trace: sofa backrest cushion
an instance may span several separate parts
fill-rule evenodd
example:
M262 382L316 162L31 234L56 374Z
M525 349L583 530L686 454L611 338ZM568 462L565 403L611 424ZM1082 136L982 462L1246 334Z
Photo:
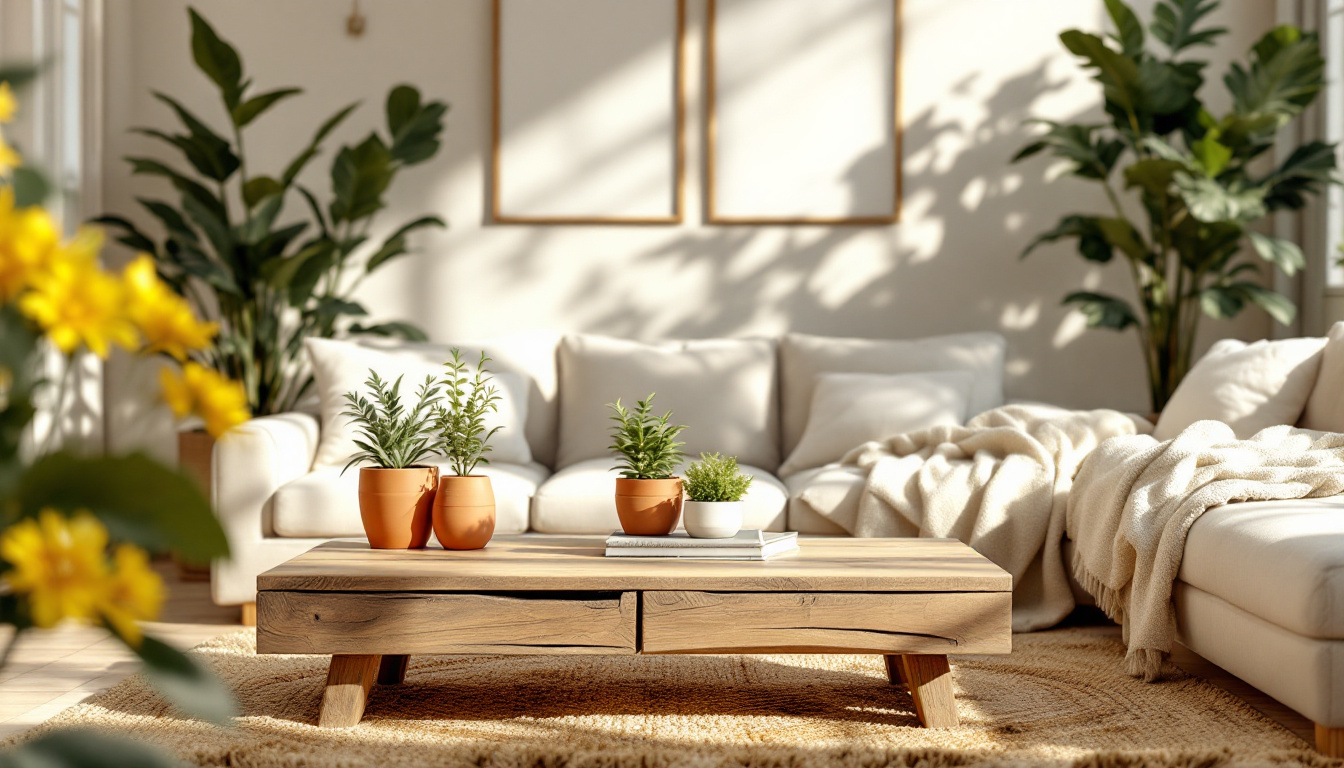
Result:
M776 342L768 339L712 339L648 343L591 335L568 335L561 341L559 358L560 382L560 435L556 469L582 461L609 456L611 413L607 405L620 398L627 407L655 392L653 408L659 414L672 409L674 423L688 426L679 438L686 443L682 450L692 458L705 451L737 456L739 462L772 471L780 464L779 447Z
M1261 430L1272 426L1297 423L1305 407L1320 367L1325 338L1297 338L1280 340L1261 340L1250 344L1234 339L1225 339L1215 343L1188 373L1163 409L1153 433L1154 438L1163 441L1173 439L1191 424L1203 420L1219 421L1228 425L1239 439L1247 439Z
M355 342L309 339L309 351L320 396L324 388L324 380L312 352L317 349L338 360L340 369L351 372L342 376L357 376L357 383L362 386L369 367L363 357L364 352L390 355L391 359L376 359L381 365L423 365L426 372L437 370L441 373L452 348L457 347L473 370L482 350L493 359L486 366L492 372L514 374L526 404L518 409L522 413L524 446L518 446L519 429L501 430L492 441L494 448L489 457L494 462L526 463L530 459L549 466L555 457L557 414L557 378L555 356L559 335L547 332L528 332L481 341L446 344L367 338ZM425 373L406 376L402 389L415 389L424 378ZM327 434L331 432L326 415L328 409L323 408L323 446L327 445ZM329 460L337 448L324 452L320 446L316 465ZM345 383L332 383L325 388L338 399L345 390L338 391ZM380 376L386 379L391 369L378 368ZM506 377L500 379L500 389L504 388Z
M989 331L907 340L886 340L826 337L794 333L788 334L780 341L780 372L782 452L787 457L796 448L808 423L809 412L818 376L823 373L853 373L894 374L962 370L976 374L970 395L968 418L1004 403L1003 378L1006 343L1001 335Z
M937 426L960 426L965 422L974 375L968 371L886 375L872 374L827 373L819 375L810 409L809 420L799 444L778 469L781 477L839 461L853 449L871 441L883 441L900 434Z
M1344 433L1344 321L1335 323L1328 333L1321 360L1320 368L1299 424L1302 428L1329 432Z

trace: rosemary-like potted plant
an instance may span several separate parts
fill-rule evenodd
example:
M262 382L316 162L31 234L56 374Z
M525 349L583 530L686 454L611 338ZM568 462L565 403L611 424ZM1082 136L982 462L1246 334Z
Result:
M754 478L740 471L736 457L725 457L717 453L700 453L700 460L688 466L685 473L685 485L684 522L687 533L694 538L728 538L736 535L741 529L743 520L743 498Z
M342 413L354 422L360 437L354 441L360 450L349 460L342 473L358 463L372 464L360 467L359 500L362 523L372 548L381 549L423 548L428 541L431 525L431 511L438 483L438 467L420 463L435 453L436 443L430 427L439 407L435 402L439 388L432 375L419 387L414 407L408 409L400 400L401 376L389 386L372 368L365 385L373 394L372 402L359 392L346 393L348 408Z
M656 418L652 413L652 403L655 393L651 393L646 399L638 401L633 411L623 407L619 399L609 405L613 412L612 444L610 448L619 459L617 467L622 476L616 480L615 502L618 518L625 533L635 535L667 535L676 528L682 511L682 479L672 476L683 456L676 437L687 427L670 423L671 410Z
M445 395L435 418L438 450L447 458L451 474L440 477L432 518L435 536L445 549L462 550L483 548L493 535L496 518L495 498L489 476L473 474L478 464L489 464L486 454L493 450L488 441L503 427L486 428L486 414L498 411L499 395L485 366L491 359L482 352L473 375L457 349L452 349L452 360L445 363L447 371L441 381Z

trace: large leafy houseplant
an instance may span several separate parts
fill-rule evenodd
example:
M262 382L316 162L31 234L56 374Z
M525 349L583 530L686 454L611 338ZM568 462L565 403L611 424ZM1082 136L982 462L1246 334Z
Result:
M235 710L230 692L196 661L145 633L140 622L156 618L165 597L165 585L149 563L150 552L171 552L194 563L228 555L227 541L202 492L190 478L143 455L83 456L48 445L24 448L32 433L37 401L66 385L46 381L38 374L49 357L59 356L67 372L89 354L105 359L114 345L140 356L195 352L213 336L214 328L192 316L186 302L157 280L150 260L138 259L117 274L99 265L100 233L87 228L66 239L54 217L39 204L47 186L0 132L0 623L15 628L0 644L0 672L19 637L28 629L75 621L102 626L143 661L150 682L183 714L223 723ZM119 736L58 729L0 752L0 765L100 766L176 764L154 749ZM238 422L241 386L218 377L193 375L167 374L165 396L221 434ZM13 89L34 75L31 69L0 69L0 124L10 121L17 107Z
M1231 110L1217 117L1201 101L1206 61L1188 57L1194 47L1210 45L1227 30L1203 23L1219 4L1217 0L1159 0L1147 30L1124 0L1104 0L1117 32L1107 37L1075 30L1064 31L1059 38L1103 87L1105 122L1046 123L1046 134L1017 153L1014 162L1043 151L1068 162L1072 176L1101 184L1111 207L1107 214L1070 214L1027 246L1024 257L1041 244L1072 238L1084 260L1104 264L1119 256L1129 268L1137 293L1137 308L1126 299L1093 291L1071 292L1063 301L1082 310L1090 327L1138 330L1146 366L1152 407L1160 411L1189 369L1200 315L1230 319L1252 303L1285 325L1296 315L1292 301L1261 284L1259 263L1240 258L1245 242L1264 261L1290 275L1305 265L1304 254L1294 242L1261 233L1252 227L1274 211L1299 209L1335 177L1335 145L1315 141L1300 146L1275 167L1263 156L1275 146L1275 133L1302 113L1325 83L1317 36L1286 25L1270 30L1251 48L1248 65L1233 63L1222 81L1231 95ZM1158 51L1149 50L1148 35L1162 44ZM1139 204L1126 206L1122 193Z
M254 94L238 53L194 10L189 10L192 27L191 48L195 64L219 91L227 137L165 93L154 94L173 111L186 132L173 134L147 127L137 131L165 143L184 158L190 171L150 157L128 157L133 173L160 177L170 182L178 197L176 204L156 199L139 199L141 206L163 227L164 237L156 241L124 217L104 216L100 221L119 228L123 244L154 255L164 280L202 312L217 315L221 332L206 358L213 368L244 383L251 412L258 415L290 411L310 389L313 380L303 360L303 338L365 333L423 339L423 332L405 322L369 323L359 321L368 313L352 296L365 277L410 250L408 239L416 229L445 226L443 219L429 214L404 223L375 245L368 238L388 189L402 169L426 162L438 152L447 105L439 101L422 102L418 90L405 84L391 89L386 101L387 136L372 131L358 144L341 146L330 165L330 200L323 206L317 193L299 182L300 174L321 151L329 135L359 104L351 103L323 122L297 156L278 172L263 172L250 162L244 142L245 129L280 102L302 93L289 87ZM286 204L301 199L303 219L284 216Z

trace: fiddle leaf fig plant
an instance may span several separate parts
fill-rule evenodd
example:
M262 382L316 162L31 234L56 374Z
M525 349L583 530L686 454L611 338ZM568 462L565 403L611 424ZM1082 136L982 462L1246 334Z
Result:
M679 450L684 443L676 441L676 437L687 427L669 424L672 412L667 410L660 418L652 414L652 402L656 393L651 393L646 399L638 401L633 411L624 407L619 398L608 406L613 412L609 419L615 422L611 432L613 442L609 449L620 458L617 467L623 477L630 479L666 479L671 477L684 454Z
M451 360L445 363L447 371L441 381L444 391L444 403L437 411L438 448L448 459L453 475L470 476L478 464L490 464L485 454L493 450L488 441L503 427L498 425L487 430L485 419L487 412L498 412L498 404L501 398L485 366L491 359L482 352L474 373L470 372L458 349L453 348Z
M321 123L311 138L283 167L260 169L244 143L245 131L273 109L301 94L298 88L284 87L257 93L237 50L224 40L198 12L190 8L192 60L217 91L222 119L213 125L167 94L154 93L181 125L177 132L145 127L136 131L159 142L179 158L177 162L144 155L126 158L134 174L161 178L172 186L176 199L139 198L137 202L162 231L162 238L152 237L126 218L108 215L97 220L119 231L119 242L154 256L160 276L200 312L216 316L221 330L205 361L218 371L243 382L253 416L292 410L314 382L303 358L303 338L369 333L422 340L424 332L406 322L368 322L366 310L353 296L365 277L410 251L411 236L419 229L447 226L439 216L424 214L396 227L380 241L370 240L389 189L401 171L431 159L438 152L447 104L423 100L414 86L398 85L389 92L385 106L386 132L373 131L356 143L340 147L332 157L326 194L299 181L304 171L324 150L329 137L357 108L358 102L343 107Z
M1305 143L1271 167L1265 161L1279 130L1300 116L1324 85L1324 64L1316 35L1288 25L1269 30L1251 49L1248 63L1233 63L1222 80L1231 97L1231 108L1218 116L1202 101L1208 62L1190 55L1199 47L1211 45L1228 30L1205 23L1219 0L1158 0L1147 28L1124 0L1104 0L1116 32L1107 36L1067 29L1059 38L1102 87L1104 121L1067 123L1039 121L1047 130L1013 158L1014 163L1044 151L1067 163L1071 175L1100 185L1111 209L1104 213L1072 213L1028 244L1023 257L1045 243L1072 239L1084 260L1102 265L1118 259L1127 267L1135 286L1137 301L1096 291L1074 291L1063 300L1083 312L1091 328L1137 329L1144 355L1152 407L1159 412L1189 370L1200 317L1231 318L1253 304L1283 325L1292 322L1297 308L1288 298L1264 286L1261 264L1242 257L1247 247L1264 263L1291 276L1307 263L1297 243L1260 232L1255 225L1276 211L1300 209L1327 184L1335 183L1335 145L1317 141Z
M342 470L342 474L352 466L365 462L387 469L402 469L416 465L435 454L437 448L431 427L439 409L437 402L439 388L433 376L429 376L418 389L414 406L408 409L402 404L400 396L401 375L390 386L371 368L365 385L374 397L372 401L359 392L346 393L347 408L341 415L351 419L360 437L354 441L360 451L353 456Z

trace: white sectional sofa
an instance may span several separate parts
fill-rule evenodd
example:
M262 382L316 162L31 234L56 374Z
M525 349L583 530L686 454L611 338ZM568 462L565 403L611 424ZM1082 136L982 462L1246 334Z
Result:
M994 333L965 334L910 341L839 339L793 334L777 339L702 340L648 345L594 336L533 333L460 346L470 359L483 350L493 357L492 370L516 376L525 386L524 442L482 470L492 478L498 502L498 533L606 534L619 527L613 501L615 473L607 449L606 404L620 397L627 403L656 391L655 410L674 409L676 422L686 424L687 454L713 450L735 455L756 479L747 498L746 527L841 535L845 531L795 498L805 489L823 489L836 504L855 503L864 483L861 473L836 463L792 469L781 477L776 474L808 429L814 387L822 373L896 374L935 371L969 371L965 418L1003 403L1004 340ZM1176 592L1179 637L1188 647L1330 730L1344 728L1344 498L1318 501L1237 504L1210 511L1192 527ZM363 537L356 497L357 474L322 460L323 418L307 412L254 419L221 440L214 451L214 501L230 540L234 556L213 566L213 595L219 604L251 604L258 574L330 538ZM441 363L448 347L431 345L381 346L377 352ZM1330 342L1344 377L1344 323ZM1323 381L1318 386L1344 394L1339 382ZM1332 366L1320 366L1322 380Z

